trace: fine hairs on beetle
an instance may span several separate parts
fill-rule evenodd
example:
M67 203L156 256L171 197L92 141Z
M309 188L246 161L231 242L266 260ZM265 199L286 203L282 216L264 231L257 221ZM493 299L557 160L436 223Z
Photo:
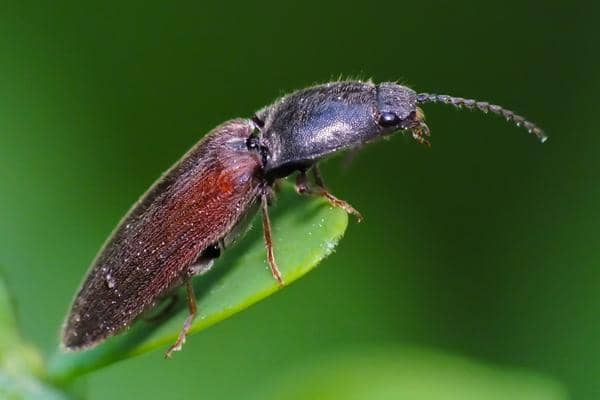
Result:
M284 96L247 119L233 119L218 126L205 136L155 183L122 219L97 255L75 298L64 325L62 344L67 350L85 350L128 328L134 320L182 285L186 286L189 312L177 340L166 352L166 357L181 349L196 313L196 304L191 278L212 268L215 259L243 233L254 214L260 209L268 264L274 279L283 285L284 279L276 264L268 209L277 181L296 173L296 189L299 194L325 197L333 207L339 207L361 219L360 213L348 203L336 197L327 190L318 168L319 161L337 152L359 148L370 142L397 132L408 132L419 143L429 146L428 138L430 133L420 106L429 103L444 103L457 107L494 113L527 130L543 142L548 138L541 129L521 116L498 105L464 98L415 92L410 88L391 82L376 84L369 81L339 81L306 88Z

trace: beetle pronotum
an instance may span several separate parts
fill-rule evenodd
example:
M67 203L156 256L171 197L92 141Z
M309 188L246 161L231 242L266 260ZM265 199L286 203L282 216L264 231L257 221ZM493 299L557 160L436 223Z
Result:
M178 339L167 351L166 356L181 348L196 312L194 293L190 282L192 277L210 268L213 262L232 241L244 231L244 226L257 211L261 209L267 259L273 276L281 285L284 281L275 261L268 210L269 201L273 194L273 185L279 180L297 172L296 187L299 193L325 197L331 204L361 218L360 214L348 203L335 197L327 190L318 170L317 162L336 152L358 148L364 144L398 131L409 131L417 142L428 145L429 130L419 105L436 102L497 114L534 134L543 142L547 138L540 128L511 111L485 102L443 95L418 94L409 88L395 83L380 83L353 81L341 81L316 86L294 92L277 100L248 119L234 119L221 124L204 137L177 163L163 175L131 209L115 229L95 259L74 301L64 327L62 342L67 349L78 350L89 348L126 328L141 314L182 284L187 286L189 313ZM306 177L309 170L313 176L313 183Z

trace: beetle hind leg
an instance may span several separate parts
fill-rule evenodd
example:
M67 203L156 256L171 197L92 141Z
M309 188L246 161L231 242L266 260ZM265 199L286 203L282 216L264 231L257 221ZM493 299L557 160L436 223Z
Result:
M206 247L198 256L194 263L189 267L184 276L187 294L187 298L189 314L184 323L182 329L176 342L169 348L165 354L165 358L171 358L173 352L181 350L196 315L197 310L195 294L192 283L192 277L201 275L209 271L214 264L214 260L220 256L223 245L219 243L215 243ZM164 310L160 312L159 317L163 317L163 314L171 312L177 303L177 292L172 295L174 299L171 304L167 305Z
M316 188L311 188L305 171L300 171L296 179L296 193L324 197L334 207L342 208L346 212L355 216L360 223L363 219L362 214L346 201L339 199L329 192L325 185L317 165L313 165L312 170Z
M195 295L191 280L189 278L186 283L187 297L189 313L183 325L182 329L176 342L167 350L164 357L169 359L172 357L172 353L176 351L180 351L182 347L186 340L187 335L191 327L197 312Z

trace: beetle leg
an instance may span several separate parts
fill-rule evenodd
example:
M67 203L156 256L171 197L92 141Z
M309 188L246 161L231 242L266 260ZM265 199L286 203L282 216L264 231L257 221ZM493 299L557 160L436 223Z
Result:
M285 285L280 271L277 266L274 255L273 241L272 237L271 226L269 217L268 212L268 195L265 191L261 196L262 217L263 225L263 229L265 245L267 252L267 260L273 276L279 283L281 285Z
M309 187L308 179L305 171L299 171L298 175L296 177L295 188L297 193L301 195L308 195L315 194Z
M312 169L315 182L319 189L318 193L329 201L331 205L341 208L350 214L354 215L357 219L358 222L362 222L363 218L362 214L346 201L339 199L329 192L325 185L325 184L321 175L319 167L315 164Z
M191 279L186 280L187 297L189 312L189 314L186 319L181 330L178 338L176 342L169 348L165 354L165 358L171 358L173 351L180 351L184 343L185 343L186 337L190 329L197 312L195 295L191 280Z
M326 198L333 207L338 207L355 216L358 222L361 222L363 218L360 212L355 209L354 207L345 201L339 199L329 192L325 185L317 165L313 165L312 169L314 178L317 189L313 189L309 187L307 176L305 171L300 171L296 179L296 191L300 194L305 194L318 196Z

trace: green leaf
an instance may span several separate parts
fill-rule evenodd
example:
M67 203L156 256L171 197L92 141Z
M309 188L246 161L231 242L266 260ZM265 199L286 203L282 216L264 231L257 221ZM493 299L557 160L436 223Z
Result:
M43 362L40 354L36 348L23 341L19 330L11 296L2 273L0 271L0 399L49 400L62 400L67 398L64 394L41 382L39 378L44 376Z
M15 341L20 341L20 336L18 331L16 319L13 310L13 306L11 297L5 282L3 274L0 274L0 363L4 360L10 350L14 345Z
M43 362L40 354L37 349L22 340L14 310L12 298L3 275L0 271L0 371L14 376L30 374L39 375L43 375Z
M190 333L196 333L242 310L281 289L272 276L266 262L266 253L262 235L262 227L258 215L254 221L254 228L223 256L209 272L195 279L194 286L197 298L198 313ZM287 286L311 270L324 258L332 252L346 229L348 217L343 210L330 207L325 200L318 198L311 199L298 196L289 185L285 185L270 213L277 261ZM59 351L52 357L49 367L50 378L56 382L65 382L103 366L159 348L164 350L176 340L187 312L183 299L178 304L180 311L166 323L161 325L140 320L128 332L112 338L90 350L77 353L66 353Z
M431 350L392 346L376 347L369 346L346 349L340 352L308 360L264 381L269 382L249 399L272 400L310 400L314 399L327 400L343 399L348 400L462 400L565 400L569 397L563 386L549 378L524 369L504 368L484 364L468 359Z
M56 389L41 382L35 378L26 375L20 376L7 375L0 372L0 399L13 400L66 400L70 398L66 394L61 392Z

